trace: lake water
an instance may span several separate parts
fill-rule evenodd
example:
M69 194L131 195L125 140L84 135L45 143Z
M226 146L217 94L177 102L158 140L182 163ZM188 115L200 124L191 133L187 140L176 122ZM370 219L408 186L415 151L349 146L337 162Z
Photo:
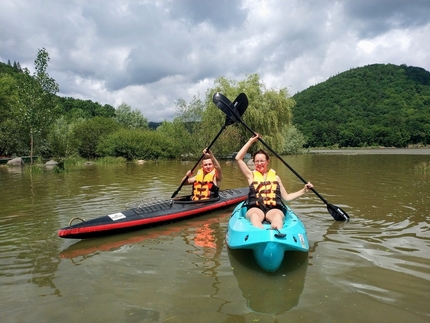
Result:
M228 220L233 208L178 222L107 237L84 240L62 239L57 236L58 229L67 226L70 219L77 216L89 219L123 210L127 203L157 197L168 198L178 187L185 172L193 166L194 162L169 161L101 166L87 165L76 166L61 175L47 169L38 174L30 174L27 169L0 167L0 322L188 322L373 322L377 323L430 322L430 170L425 171L419 166L430 162L430 149L360 152L332 152L283 157L300 175L314 184L316 189L328 202L339 206L351 216L350 222L335 222L323 203L313 192L289 203L306 226L310 245L310 253L287 253L282 267L272 275L259 269L249 252L229 251L224 241ZM224 173L222 189L247 186L235 163L221 161ZM276 169L288 191L302 189L302 182L274 157L270 165ZM180 194L189 193L190 187L183 187Z

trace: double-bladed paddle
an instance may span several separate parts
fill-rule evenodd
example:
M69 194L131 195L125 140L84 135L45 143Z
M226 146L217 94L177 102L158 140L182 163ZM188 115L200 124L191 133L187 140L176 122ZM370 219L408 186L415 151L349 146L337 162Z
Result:
M241 122L254 136L258 134L254 131L246 124L238 113L236 113L229 99L222 94L218 92L213 95L213 101L218 108L228 115L231 114L234 116L235 120ZM326 204L328 212L331 214L336 221L346 221L349 219L349 215L343 210L339 207L335 205L329 203L313 188L310 189ZM302 177L283 159L261 138L259 137L259 141L268 149L286 166L304 183L307 184L308 182Z
M247 108L248 104L248 98L244 93L240 93L232 105L231 101L230 103L231 107L222 111L226 114L226 119L224 125L216 136L206 149L209 150L216 141L221 134L225 129L228 126L238 121L237 116L241 117ZM172 194L171 198L174 198L188 179L188 174L183 180L177 190ZM191 170L192 173L206 154L202 154L202 155L196 163Z

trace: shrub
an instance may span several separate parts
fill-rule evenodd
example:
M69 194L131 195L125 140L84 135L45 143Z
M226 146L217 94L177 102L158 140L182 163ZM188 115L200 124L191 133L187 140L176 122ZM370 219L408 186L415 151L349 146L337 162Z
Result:
M306 141L303 134L293 126L288 126L283 129L283 134L285 141L284 149L282 153L285 154L297 154L301 153L303 147L306 142Z
M73 136L77 143L80 156L87 158L93 158L100 157L99 153L97 152L97 148L100 142L110 134L115 132L119 127L116 121L111 118L98 117L94 117L76 125L73 130Z
M174 157L173 146L169 138L158 132L150 130L137 130L121 129L102 140L98 146L97 153L101 156L106 156L123 157L128 160L139 159L151 159L170 158Z

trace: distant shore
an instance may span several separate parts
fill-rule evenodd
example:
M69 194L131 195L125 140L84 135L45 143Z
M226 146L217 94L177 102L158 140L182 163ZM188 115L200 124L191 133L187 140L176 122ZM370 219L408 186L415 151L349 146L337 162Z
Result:
M401 154L406 155L430 155L430 148L374 148L364 149L358 148L356 149L309 149L307 153L314 154L343 154L347 155L368 154L376 154L397 155Z

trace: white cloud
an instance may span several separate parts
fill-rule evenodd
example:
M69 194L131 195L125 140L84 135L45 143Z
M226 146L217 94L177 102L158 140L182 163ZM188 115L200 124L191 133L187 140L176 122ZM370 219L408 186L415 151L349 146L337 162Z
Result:
M430 14L430 1L347 0L339 2L327 0L275 0L265 1L249 0L237 1L221 0L216 2L208 0L143 1L73 0L66 1L44 0L3 0L0 15L2 26L0 34L0 58L1 62L16 61L32 70L38 48L45 47L51 56L48 72L60 84L60 94L117 106L124 102L141 111L151 121L171 120L175 113L175 102L180 98L190 101L194 95L203 99L208 88L212 87L215 77L224 76L238 80L257 72L268 88L287 88L293 94L348 69L375 63L407 64L430 70Z

